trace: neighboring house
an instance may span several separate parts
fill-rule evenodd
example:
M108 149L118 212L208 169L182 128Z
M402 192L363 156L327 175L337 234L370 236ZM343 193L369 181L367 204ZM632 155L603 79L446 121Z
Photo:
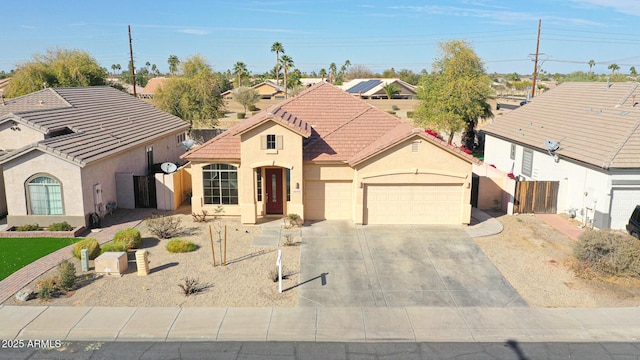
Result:
M182 145L188 124L176 117L159 110L147 103L110 87L84 87L80 88L49 88L17 98L5 100L5 105L0 107L0 145L7 154L0 157L5 183L9 225L38 224L44 227L55 222L65 221L75 226L89 225L93 213L104 215L109 209L108 204L126 208L135 208L136 191L134 187L135 177L148 175L154 163L177 162L184 151Z
M252 88L257 91L260 96L260 99L285 99L285 88L268 80L253 86ZM221 94L224 99L233 100L236 89L226 91Z
M384 90L384 87L390 84L394 84L400 91L399 93L392 96L392 99L411 99L416 97L416 91L414 86L396 78L381 78L379 79L355 79L345 83L340 87L350 94L365 99L387 99L388 97Z
M155 77L150 79L144 88L137 94L139 98L144 99L153 99L155 94L162 86L162 85L167 78L165 77Z
M470 199L473 158L468 155L380 110L328 83L319 83L291 98L247 119L206 143L181 157L190 161L192 181L192 212L205 210L211 213L221 205L225 215L240 216L243 223L255 224L260 216L298 214L308 220L347 219L359 224L469 224L471 211Z
M640 203L640 108L636 99L640 100L640 83L565 83L536 97L529 103L514 111L499 118L482 129L486 134L484 161L507 173L512 173L523 180L546 181L558 181L557 212L576 212L581 221L599 228L623 229L634 207ZM560 143L558 149L552 152L545 144L545 139Z

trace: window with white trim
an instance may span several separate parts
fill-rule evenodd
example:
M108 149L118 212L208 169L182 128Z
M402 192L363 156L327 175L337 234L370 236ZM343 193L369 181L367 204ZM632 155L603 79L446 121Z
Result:
M527 148L523 149L522 166L522 174L526 176L531 177L532 173L533 155L533 151L530 149L525 149Z
M203 167L203 196L204 204L224 205L233 204L238 204L238 174L237 169L235 166L224 164L212 164Z
M26 183L29 208L29 215L63 215L62 188L60 182L53 178L45 175L39 175L32 178Z

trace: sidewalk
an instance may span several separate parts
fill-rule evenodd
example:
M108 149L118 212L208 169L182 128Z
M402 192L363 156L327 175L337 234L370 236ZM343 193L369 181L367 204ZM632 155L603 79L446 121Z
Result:
M544 221L544 222L570 238L574 241L577 241L579 236L586 230L573 224L567 219L558 214L535 214L535 216Z
M0 303L4 302L39 276L58 265L61 262L72 257L72 253L73 245L69 245L37 260L14 273L0 282ZM92 237L97 239L101 245L112 240L116 232L125 228L138 226L143 220L158 210L152 209L138 209L134 210L118 209L112 214L105 217L100 231L87 234L86 237Z
M510 340L521 342L634 342L640 340L640 308L587 309L583 308L508 308L376 307L332 308L320 307L270 308L216 308L86 307L0 306L0 340L21 339L27 340L46 339L77 341L296 341L382 342L500 342Z

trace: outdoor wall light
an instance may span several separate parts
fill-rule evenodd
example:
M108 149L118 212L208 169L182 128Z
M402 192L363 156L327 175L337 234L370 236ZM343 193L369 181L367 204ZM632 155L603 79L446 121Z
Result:
M297 191L298 190L300 189L300 184L297 182L295 187Z

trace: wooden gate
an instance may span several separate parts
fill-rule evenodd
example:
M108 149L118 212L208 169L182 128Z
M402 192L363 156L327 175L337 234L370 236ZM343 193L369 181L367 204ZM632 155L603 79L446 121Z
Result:
M514 202L514 213L557 213L557 201L559 185L559 181L520 181L516 183Z
M155 175L150 175L148 176L134 176L135 207L138 208L157 208L156 189Z

